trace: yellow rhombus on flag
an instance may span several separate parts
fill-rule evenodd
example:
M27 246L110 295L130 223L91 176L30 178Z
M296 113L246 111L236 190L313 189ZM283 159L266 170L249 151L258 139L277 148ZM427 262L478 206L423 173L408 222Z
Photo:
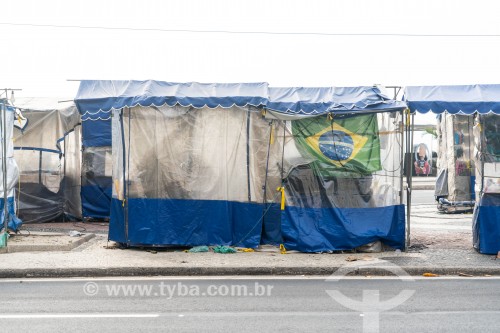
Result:
M325 128L319 132L306 138L306 141L313 150L319 155L321 155L331 163L339 167L353 159L365 145L368 140L366 137L356 134L341 126L334 122L333 125ZM332 136L340 132L343 133L352 139L352 144L343 140L332 140ZM331 154L327 154L330 150ZM337 158L332 159L334 156Z

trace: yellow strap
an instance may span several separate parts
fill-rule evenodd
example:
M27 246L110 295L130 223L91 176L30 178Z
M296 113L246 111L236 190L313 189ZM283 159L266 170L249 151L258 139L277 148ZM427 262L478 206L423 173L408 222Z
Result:
M19 122L21 124L20 118L21 120L20 115L16 114L17 115L17 119ZM11 138L12 142L16 142L16 138L15 140L14 136ZM21 137L22 139L22 136ZM19 183L20 185L20 182Z
M281 192L281 210L285 210L285 191L284 187L278 187L276 190Z
M410 124L410 110L408 107L407 109L405 109L406 116L407 116L406 120L406 124L409 128Z
M236 250L239 252L255 252L254 249L250 248L240 248Z
M270 144L273 145L274 143L274 130L275 132L274 122L271 126L270 140Z
M287 251L284 245L285 244L280 244L280 253L283 254L287 254Z
M122 196L122 194L120 190L120 183L119 179L114 179L114 183L116 192L116 194L119 200ZM125 198L123 198L121 199L122 203L122 207L126 206L125 205Z

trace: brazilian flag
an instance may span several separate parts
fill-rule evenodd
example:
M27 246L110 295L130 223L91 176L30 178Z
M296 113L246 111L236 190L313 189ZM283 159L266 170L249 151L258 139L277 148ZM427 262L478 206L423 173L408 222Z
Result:
M380 158L380 141L376 114L368 114L331 120L324 116L292 121L292 132L298 149L304 157L314 159L314 169L324 177L349 177L364 176L382 169Z

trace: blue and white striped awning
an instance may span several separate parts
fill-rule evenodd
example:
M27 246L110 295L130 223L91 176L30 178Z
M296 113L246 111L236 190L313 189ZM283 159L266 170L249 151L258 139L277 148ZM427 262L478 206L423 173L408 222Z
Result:
M266 82L254 83L177 83L157 81L122 81L100 80L82 80L75 101L83 120L109 120L111 109L120 109L124 107L176 105L199 108L214 108L218 107L227 108L235 106L243 107L250 106L269 110L276 115L297 116L313 116L328 113L349 113L394 111L406 108L405 102L392 100L383 94L377 86L346 87L328 87L310 88L298 87L270 88Z
M267 104L268 83L198 83L194 82L184 83L175 83L149 80L143 81L86 80L81 82L75 101L82 116L82 121L108 118L111 110L137 106L147 106L180 105L186 107L202 108L206 107L211 108L221 107L226 108L237 106L243 107L249 105L257 107Z
M361 86L359 87L331 87L309 88L299 87L277 88L269 88L270 99L267 105L267 110L289 115L311 116L329 113L353 113L402 110L407 107L404 102L392 100L383 94L377 86Z
M452 114L472 114L476 112L483 114L490 113L500 114L500 84L486 84L482 85L462 85L440 86L410 86L406 87L404 99L412 112L416 112L423 113L432 112L437 114L445 112Z

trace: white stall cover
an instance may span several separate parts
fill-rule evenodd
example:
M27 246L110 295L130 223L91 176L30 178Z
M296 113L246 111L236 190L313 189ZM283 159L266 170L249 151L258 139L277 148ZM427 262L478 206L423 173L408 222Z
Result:
M1 138L0 143L0 162L0 174L0 231L4 228L6 218L5 215L5 194L7 194L7 203L8 217L7 221L9 230L17 231L22 224L21 220L16 216L15 193L15 186L18 180L19 172L14 156L13 141L12 141L14 122L16 111L15 107L7 99L2 99L0 102L0 134ZM6 122L3 121L3 114L5 111ZM3 147L4 142L6 145L5 153ZM5 166L6 174L3 171L3 166ZM3 185L6 179L6 186ZM4 154L6 158L4 161Z

